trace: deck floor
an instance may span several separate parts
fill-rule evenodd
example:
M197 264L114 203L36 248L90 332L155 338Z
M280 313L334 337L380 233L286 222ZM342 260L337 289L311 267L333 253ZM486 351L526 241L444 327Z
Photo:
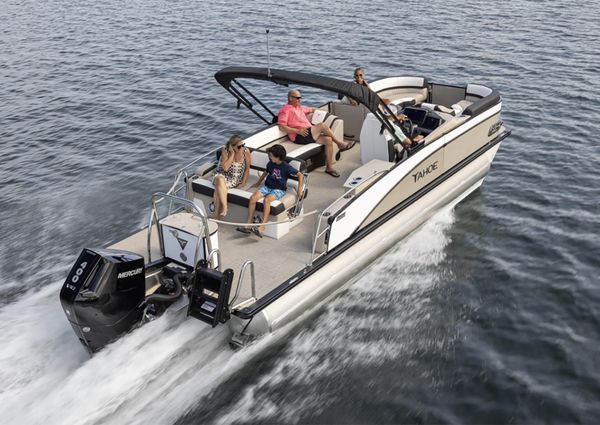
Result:
M256 295L260 298L306 266L310 262L312 249L312 240L319 214L319 213L305 217L278 240L267 237L260 238L252 234L244 234L235 230L235 225L218 224L219 246L223 269L230 268L234 271L233 294L237 285L242 266L248 259L254 263L255 269ZM323 209L344 194L347 190L343 185L352 172L360 166L360 145L356 144L351 150L342 153L340 160L335 163L334 167L340 174L340 178L335 178L325 173L325 166L311 171L308 187L308 195L304 203L304 213ZM125 250L142 254L147 262L147 229L144 228L125 239L109 247ZM251 278L250 269L247 269L241 288L239 301L250 298L251 294ZM160 255L158 232L153 232L152 243L152 259L156 260Z
M235 226L219 225L219 244L224 268L232 268L234 272L234 289L237 284L241 267L245 261L250 260L254 262L257 297L261 297L307 265L310 261L312 246L312 239L317 220L318 214L305 217L301 222L291 229L289 233L277 240L267 237L260 238L252 234L246 235L235 230ZM340 178L335 178L325 173L325 167L321 167L310 172L308 195L304 203L304 213L322 209L344 194L347 189L342 186L354 169L360 167L360 147L358 143L351 150L343 152L340 160L335 163L334 167L340 174ZM241 299L249 298L251 294L250 273L248 269L241 287Z

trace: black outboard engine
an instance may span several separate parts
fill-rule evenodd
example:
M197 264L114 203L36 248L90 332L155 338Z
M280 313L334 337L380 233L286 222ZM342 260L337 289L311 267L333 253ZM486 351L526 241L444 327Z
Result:
M86 249L82 252L69 274L60 292L60 300L68 319L81 342L90 353L96 352L109 343L130 330L142 319L145 293L145 281L144 258L137 254L125 251L110 249Z

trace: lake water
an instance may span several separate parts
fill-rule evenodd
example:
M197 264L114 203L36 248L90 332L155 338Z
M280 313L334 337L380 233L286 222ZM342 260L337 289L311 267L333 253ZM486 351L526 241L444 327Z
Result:
M264 1L29 1L3 0L0 10L0 230L0 410L3 424L161 423L593 423L600 417L600 344L600 264L600 157L597 137L600 120L600 4L594 1L416 2L300 2L285 7ZM250 112L235 109L235 101L215 81L212 74L228 65L266 66L265 28L271 28L271 66L350 79L355 66L365 67L367 80L390 75L423 75L434 81L455 84L478 82L497 88L503 97L503 120L514 133L503 143L484 185L454 209L443 211L377 261L314 317L283 339L265 338L251 348L234 353L218 348L227 336L222 326L206 344L207 329L194 321L178 322L166 316L132 333L90 359L79 345L60 307L57 294L71 265L84 246L103 246L130 233L146 221L150 193L169 188L177 167L223 143L231 133L251 134L262 125ZM322 93L308 91L303 102L316 105L327 99ZM284 88L274 92L273 108L284 98Z

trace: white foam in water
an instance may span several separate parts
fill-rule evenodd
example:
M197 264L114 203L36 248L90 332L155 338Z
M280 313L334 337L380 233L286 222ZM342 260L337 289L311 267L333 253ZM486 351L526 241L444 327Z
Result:
M235 354L227 347L228 327L210 328L197 320L184 320L174 315L166 315L132 332L90 358L81 346L65 317L58 300L60 283L55 283L37 292L31 292L18 301L6 306L0 310L0 407L3 424L43 423L47 424L74 424L95 423L106 419L121 423L172 423L214 385L234 372L255 352L259 351L268 340Z
M196 404L212 388L245 365L248 359L261 352L275 338L267 337L247 349L234 353L227 347L228 329L224 326L213 329L198 321L167 315L132 332L90 358L81 347L60 306L58 295L62 282L56 282L38 291L31 291L17 301L3 307L0 311L0 409L3 423L83 424L104 421L119 423L172 423ZM339 331L340 322L329 317L357 301L355 297L366 291L383 291L387 286L406 287L416 284L410 278L397 277L384 270L400 268L408 271L434 265L443 259L443 248L448 242L443 230L452 222L452 213L448 209L429 221L426 225L397 246L361 276L346 294L331 301L312 332L300 332L274 371L246 390L236 408L219 419L223 424L239 419L272 417L274 406L269 399L261 398L258 389L294 375L294 379L301 380L308 374L327 373L328 363L309 360L313 349ZM355 342L345 349L367 359L397 356L397 347L367 347ZM354 323L343 324L357 329L383 325L397 329L406 328L407 322L397 323L374 315ZM300 407L288 407L285 419L291 419ZM420 275L418 285L431 285Z
M380 364L385 361L401 361L408 351L416 349L415 331L428 315L426 297L422 293L438 283L438 277L433 271L444 258L444 249L450 240L444 231L454 222L453 210L449 207L437 214L415 232L398 244L352 283L347 292L331 301L309 331L302 331L290 341L273 370L247 387L235 405L237 409L226 412L218 419L218 423L274 421L289 423L296 423L302 412L317 414L327 408L328 399L321 397L318 390L291 395L294 399L285 399L277 389L282 387L306 388L307 383L315 382L316 377L333 379L346 368L356 365ZM371 313L356 314L349 318L347 311L369 301L369 296L375 297L378 307L382 304L393 310L393 317L383 314L375 307ZM367 334L375 331L395 335L390 338L375 338L364 341L355 334L364 330ZM412 296L402 290L414 289Z

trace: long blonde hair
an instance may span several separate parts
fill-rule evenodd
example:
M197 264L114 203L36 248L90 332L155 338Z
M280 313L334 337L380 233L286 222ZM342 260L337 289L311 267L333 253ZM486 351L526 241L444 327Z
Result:
M235 134L230 137L225 146L226 150L233 149L234 145L235 144L240 141L243 140L239 135Z

